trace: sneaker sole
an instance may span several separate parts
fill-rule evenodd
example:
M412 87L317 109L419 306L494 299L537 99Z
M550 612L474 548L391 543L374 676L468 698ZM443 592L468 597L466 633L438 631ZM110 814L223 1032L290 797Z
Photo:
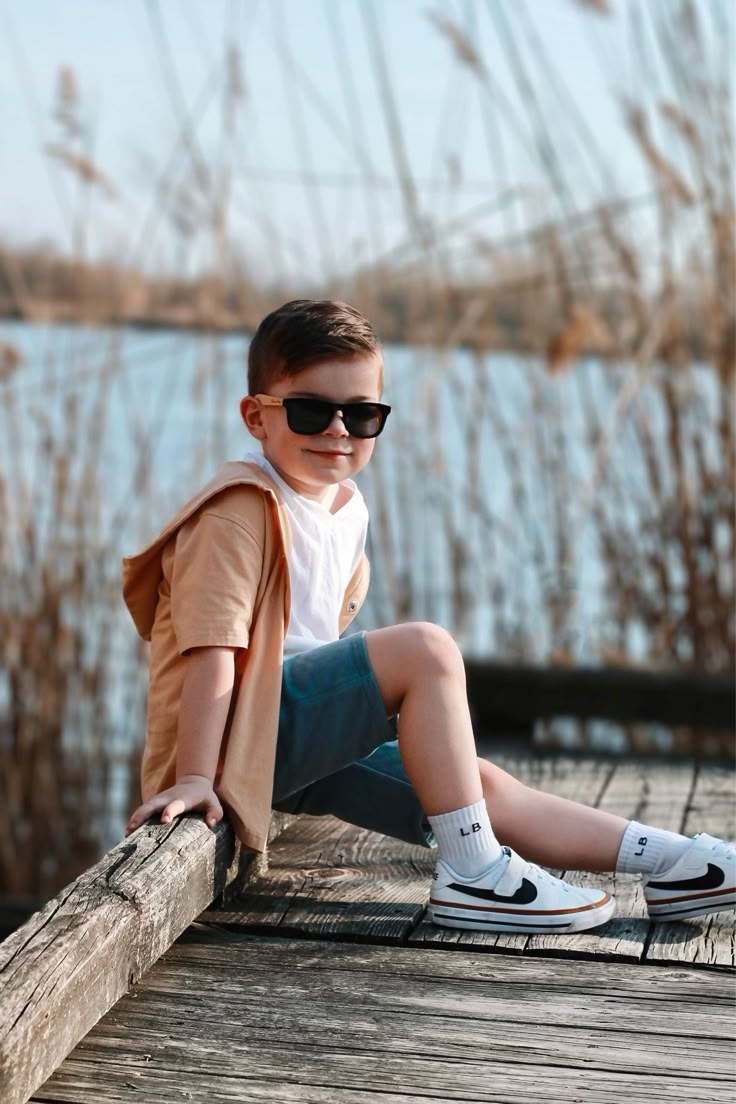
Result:
M500 911L491 909L471 910L452 905L430 904L427 914L432 923L441 927L481 931L529 934L562 934L587 930L604 924L613 916L616 906L615 900L607 895L600 905L567 912L547 912L542 915L530 913L511 916L508 909Z
M681 896L671 901L647 901L647 907L649 918L655 921L664 920L677 920L730 910L736 907L736 889L731 889L719 896L685 898Z

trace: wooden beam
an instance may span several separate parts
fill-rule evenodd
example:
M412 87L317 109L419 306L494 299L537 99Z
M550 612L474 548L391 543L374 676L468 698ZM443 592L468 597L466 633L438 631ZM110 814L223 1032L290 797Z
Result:
M252 854L242 851L226 818L211 831L200 814L187 814L168 825L149 822L108 852L99 862L64 889L0 945L0 1100L5 1104L23 1104L90 1029L175 941L182 931L229 886L241 885L258 866ZM278 834L293 818L275 815L270 836Z
M733 675L684 670L664 671L624 668L543 667L466 659L465 664L469 697L476 721L490 732L510 727L524 730L541 717L568 716L626 721L651 721L673 725L688 725L705 729L733 729L736 725L736 680Z

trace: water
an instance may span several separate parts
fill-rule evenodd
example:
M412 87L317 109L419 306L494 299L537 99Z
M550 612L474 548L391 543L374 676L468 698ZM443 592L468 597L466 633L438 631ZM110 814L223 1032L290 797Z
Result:
M499 651L498 623L515 617L522 624L530 658L543 660L558 643L568 646L577 662L595 662L604 634L605 580L587 494L595 457L588 439L592 410L603 426L610 422L614 396L630 370L585 359L569 372L552 378L538 360L493 352L479 366L465 350L454 351L442 364L428 349L386 348L386 399L394 408L371 465L358 478L372 513L373 595L361 619L366 626L395 611L391 586L404 584L411 597L412 616L439 621L455 632L466 650L481 655ZM17 439L0 433L0 472L17 468L31 485L42 476L48 452L45 437L60 439L74 402L78 429L65 449L73 480L80 480L85 459L95 456L95 477L101 492L94 539L114 563L152 538L169 515L224 460L238 457L254 445L239 419L238 400L246 389L247 340L238 336L214 337L183 332L117 331L0 322L0 337L20 350L23 364L0 388L3 407L14 406L21 429ZM643 417L658 454L666 447L664 412L659 392L650 376L612 431L604 469L607 514L631 522L636 492L647 485L632 418ZM701 372L682 412L699 434L709 463L718 471L716 434L703 434L703 426L715 424L717 396L710 373ZM55 529L48 498L37 502L35 518L47 535ZM545 608L545 599L570 610L555 635ZM633 660L646 658L646 640L633 629L626 649ZM659 464L664 495L671 493L674 478L670 463ZM452 602L453 573L467 608L459 619ZM619 503L607 489L617 485L626 493ZM560 563L560 541L568 543L564 561ZM448 570L454 553L457 570Z
M667 454L665 411L653 368L617 421L613 419L616 396L633 369L586 359L554 378L537 359L493 352L478 360L462 349L440 358L429 349L386 347L386 399L394 408L370 466L358 478L374 518L369 551L374 569L371 595L354 627L370 628L400 619L428 619L447 626L466 654L514 656L542 662L561 647L578 663L596 664L611 638L607 580L590 503L597 503L612 524L630 525L648 485L635 418L641 419L657 453L664 496L674 485ZM246 389L247 339L161 331L111 330L1 322L0 339L19 349L21 365L1 383L0 472L8 484L8 516L2 519L11 549L2 595L5 604L14 601L13 574L24 577L21 526L32 516L40 549L80 540L53 512L53 468L62 454L91 518L83 538L88 556L100 562L101 585L109 596L117 592L120 556L138 550L223 460L237 458L254 445L239 419L238 400ZM119 599L107 597L106 626L113 617L105 724L121 758L140 729L143 687L133 649L134 630ZM681 376L683 430L698 437L708 464L720 471L715 432L718 397L711 372L697 370ZM602 492L589 494L596 446L589 438L593 420L605 428ZM634 622L626 630L625 649L630 660L646 659L648 638ZM69 614L83 619L91 655L100 642L94 609ZM94 476L84 484L85 467Z

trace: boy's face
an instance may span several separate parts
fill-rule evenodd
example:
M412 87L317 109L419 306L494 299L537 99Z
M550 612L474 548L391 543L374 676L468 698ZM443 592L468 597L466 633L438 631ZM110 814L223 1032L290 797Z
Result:
M241 400L241 415L250 433L261 442L264 454L284 480L298 493L321 500L329 494L330 488L361 470L372 456L375 440L351 436L347 431L338 411L329 426L321 433L310 435L296 434L288 428L285 408L265 406L250 394ZM278 380L269 385L267 394L283 398L292 396L324 399L336 403L342 402L379 401L381 386L381 360L379 356L366 355L320 362L306 368L297 375Z

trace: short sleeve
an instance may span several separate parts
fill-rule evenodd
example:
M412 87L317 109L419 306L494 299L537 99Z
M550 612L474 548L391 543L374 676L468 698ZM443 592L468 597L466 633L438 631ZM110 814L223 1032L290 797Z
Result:
M247 648L254 605L262 570L262 550L253 535L235 520L210 512L202 512L181 527L176 538L171 579L171 619L179 653L183 654L196 647L211 646Z

